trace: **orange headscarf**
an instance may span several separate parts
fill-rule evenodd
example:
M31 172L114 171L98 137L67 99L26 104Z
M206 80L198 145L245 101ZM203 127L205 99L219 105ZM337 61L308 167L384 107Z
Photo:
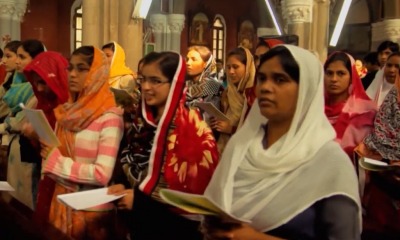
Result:
M60 150L63 155L71 157L73 156L74 148L74 137L77 132L81 131L107 111L116 106L115 100L109 88L108 80L109 76L109 65L104 54L101 50L94 48L94 53L93 62L85 81L83 90L79 94L78 99L74 102L71 96L71 92L67 103L60 105L54 110L57 121L57 128L56 133L61 143Z

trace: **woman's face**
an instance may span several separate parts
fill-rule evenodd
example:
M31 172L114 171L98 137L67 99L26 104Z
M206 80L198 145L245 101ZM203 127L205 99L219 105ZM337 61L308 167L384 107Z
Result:
M6 71L9 72L11 72L17 69L17 63L16 65L17 59L17 55L16 53L11 51L7 48L5 48L4 51L4 55L2 61L4 63Z
M399 73L400 63L400 56L393 56L389 58L386 63L384 73L386 81L390 83L394 84L397 77Z
M260 109L262 115L269 119L269 121L291 121L295 113L298 95L298 83L293 79L290 76L282 67L279 57L276 56L262 63L259 68L256 76L257 80L256 93Z
M351 75L342 61L335 61L331 63L330 63L326 69L325 72L324 79L325 89L326 93L330 96L336 96L347 95L348 93L348 89L350 85L351 81Z
M22 72L26 65L27 66L32 60L32 58L29 53L24 50L22 46L20 46L17 50L17 70L20 72Z
M86 61L86 57L79 54L77 55L72 55L70 59L68 68L69 78L69 91L73 93L79 93L83 90L88 73L90 69L90 67Z
M57 100L57 96L56 95L47 84L36 72L32 72L31 81L32 81L32 85L34 85L37 91L37 94L39 94L43 97L51 101L53 101Z
M246 70L246 66L234 55L231 56L227 58L226 71L228 81L235 85L238 85L245 75Z
M114 54L114 50L113 52L112 49L108 48L104 48L106 49L103 49L103 51L105 54L107 58L109 64L111 65Z
M164 76L160 69L158 61L150 64L143 65L141 71L141 75L137 77L140 81L141 88L143 97L147 105L152 106L157 108L164 107L167 100L170 88L170 82L168 78Z
M201 57L200 53L199 53L195 50L191 50L187 55L186 59L187 73L190 76L196 76L201 74L205 68L206 66L206 64Z

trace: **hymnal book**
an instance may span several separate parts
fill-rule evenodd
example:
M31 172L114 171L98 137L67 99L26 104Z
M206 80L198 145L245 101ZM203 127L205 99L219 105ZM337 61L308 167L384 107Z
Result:
M15 191L15 190L9 183L4 181L0 181L0 191Z
M125 107L125 106L130 104L131 106L134 102L134 98L125 90L111 87L110 89L111 91L114 95L115 102L116 102L118 106L122 106Z
M370 171L389 171L393 170L398 169L400 170L400 166L394 165L389 165L388 163L381 161L363 157L359 159L359 165L363 168Z
M91 190L84 191L57 195L57 199L66 205L74 209L79 210L91 208L103 204L108 203L121 198L127 194L117 195L119 196L107 194L108 187Z
M26 117L39 137L39 139L49 145L49 146L56 147L60 145L60 143L52 128L47 120L47 119L43 111L39 109L31 109L27 108L21 103L20 105Z
M219 207L212 201L203 195L193 194L167 189L161 189L160 194L161 198L167 203L178 208L183 210L189 213L196 214L212 216L219 216L231 220L235 222L244 222L248 223L251 221L247 220L238 218L223 210Z
M217 120L228 121L229 121L229 118L218 109L215 106L215 105L209 102L197 102L193 105L196 107L200 108L212 117L216 118Z

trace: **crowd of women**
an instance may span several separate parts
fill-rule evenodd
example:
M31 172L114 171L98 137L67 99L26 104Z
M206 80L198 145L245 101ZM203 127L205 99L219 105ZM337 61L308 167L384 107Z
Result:
M135 73L126 66L124 49L114 41L99 49L94 46L81 46L66 58L55 52L49 51L38 40L12 41L5 46L3 61L7 74L0 88L0 124L2 163L8 181L14 188L9 203L25 213L39 229L54 228L72 239L349 239L398 239L400 235L400 134L400 56L398 44L388 41L382 43L377 50L380 68L365 91L353 57L344 51L333 52L323 65L310 51L273 39L260 39L253 56L251 50L241 47L235 48L227 54L224 74L217 73L215 60L207 46L191 46L185 57L175 52L152 52L142 58ZM247 219L250 223L240 223L224 217L205 217L185 212L166 204L160 196L160 189L170 189L188 193L203 194L217 205L237 218ZM82 210L74 210L57 200L57 195L94 189L108 186L108 194L123 195L119 200ZM24 115L20 103L29 108L41 109L61 144L55 146L40 138ZM395 166L391 170L375 172L359 167L359 161L370 158ZM222 119L198 107L198 103L211 103L227 117Z

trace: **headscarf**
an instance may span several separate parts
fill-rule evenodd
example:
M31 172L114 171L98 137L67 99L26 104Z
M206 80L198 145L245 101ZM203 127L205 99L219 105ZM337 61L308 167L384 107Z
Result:
M143 117L146 123L156 128L155 135L149 158L149 165L147 174L139 186L140 190L149 195L153 192L160 178L162 171L164 171L164 177L170 189L194 193L203 193L216 166L218 158L218 153L212 133L205 122L201 118L196 110L185 108L185 92L183 91L185 86L186 68L182 57L179 55L179 63L172 81L170 88L164 111L158 123L154 122L154 117L150 107L142 100L141 108Z
M110 71L110 79L111 81L114 77L126 75L132 75L134 74L132 70L128 67L126 66L125 59L125 53L123 49L118 43L114 42L113 41L114 47L114 53L111 64ZM114 83L110 82L110 86Z
M385 76L384 78L385 67L381 68L376 74L374 79L369 86L366 91L366 93L369 97L371 99L376 103L379 108L380 106L384 100L386 95L390 90L392 87L394 85L386 81Z
M386 159L393 160L400 160L400 130L400 95L399 91L400 87L400 72L395 82L395 85L387 95L378 112L375 119L373 131L364 139L364 143L368 148L369 151L376 152L382 157ZM361 146L360 151L364 150Z
M58 123L56 133L61 143L60 150L63 155L71 157L73 156L74 148L74 138L76 133L82 131L98 118L106 112L112 111L112 108L116 109L116 104L113 96L109 88L108 80L109 74L109 65L104 54L101 50L94 48L94 53L93 62L88 73L82 90L79 94L78 99L74 102L71 95L66 103L57 107L54 111Z
M262 140L265 134L264 125L268 120L261 115L259 105L255 102L244 124L230 140L210 183L205 191L205 195L223 209L236 217L250 220L252 227L259 231L265 232L283 225L321 199L336 195L343 195L348 197L359 206L357 180L354 170L348 158L338 144L334 142L335 132L324 114L323 83L323 69L318 59L310 52L295 46L283 45L290 51L300 68L300 76L296 109L288 132L266 150L262 147ZM361 211L359 211L360 219L361 224Z
M262 40L267 44L269 48L272 48L277 45L284 44L284 42L278 39L265 39L261 38L260 40Z
M22 73L15 71L13 76L13 80L11 86L4 96L3 97L3 101L7 104L10 109L12 114L15 114L22 110L21 109L19 105L21 103L26 104L28 100L32 97L34 93L33 92L32 87L30 83L26 81L25 77Z
M325 93L325 113L336 132L336 139L349 156L352 157L354 149L370 131L372 128L375 115L377 111L376 104L366 95L360 78L357 72L354 59L350 55L346 54L351 63L351 82L348 89L349 95L348 100L332 105L328 105L329 101L329 97L327 93ZM334 56L338 52L334 52L328 59Z
M47 52L43 52L36 56L24 69L24 73L28 80L31 84L34 92L38 101L37 108L43 110L50 124L54 129L56 120L54 114L54 109L60 104L65 103L68 99L68 77L66 69L68 65L67 60L60 54L56 52L48 51ZM37 73L40 77L57 97L56 101L49 101L46 97L39 93L37 91L36 85L32 81L32 76L33 72Z

